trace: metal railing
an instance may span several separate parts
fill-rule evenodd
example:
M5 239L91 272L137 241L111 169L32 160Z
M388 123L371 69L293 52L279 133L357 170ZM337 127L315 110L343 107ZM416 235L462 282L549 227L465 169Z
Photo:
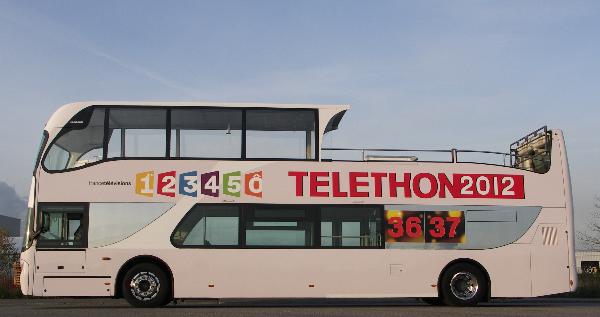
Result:
M459 161L459 153L491 154L501 156L505 166L511 164L511 158L514 154L502 152L488 151L466 150L453 149L447 150L433 150L411 149L372 148L322 148L325 152L330 151L359 152L361 159L355 161L385 161L432 162L448 162L452 163L465 162L469 161ZM447 159L429 160L420 159L421 156L413 155L391 155L385 156L373 154L375 152L398 153L437 153L435 154L443 153L448 154ZM324 158L324 160L331 160L335 161L337 159L332 159Z
M426 153L430 154L435 153L435 154L444 153L449 154L448 159L444 160L435 160L433 161L448 162L452 162L451 160L454 155L452 154L454 150L425 150L403 149L379 148L322 148L322 151L340 152L349 153L354 152L354 154L360 154L359 159L340 159L340 161L374 161L372 160L381 161L408 161L412 162L419 161L424 161L416 155L389 155L385 156L375 154L380 152L389 153ZM336 161L336 159L330 158L326 158L323 160L331 160Z
M532 171L539 173L544 173L548 171L550 166L552 139L551 134L546 126L544 126L532 132L512 143L509 148L509 153L492 151L468 150L453 149L447 150L398 149L384 148L322 148L322 153L323 161L358 161L413 162L434 162L457 163L478 163L503 166ZM354 159L327 157L327 153L334 154L337 152L346 154L353 152L356 154ZM462 157L475 156L490 156L494 156L494 160L485 159L463 160ZM431 159L432 154L439 155L443 155L441 158Z
M511 153L492 151L468 150L457 149L443 150L422 150L402 149L380 148L322 148L323 154L323 161L345 161L368 162L372 161L383 162L430 162L453 163L474 163L494 165L509 167L527 170L533 169L526 167L524 163L528 161L536 162L546 160L548 153L542 153L528 157L518 156L516 151ZM342 152L346 154L350 152L354 152L354 157L334 158L336 152ZM492 159L470 159L467 157L473 155L481 157L486 156L492 156ZM435 154L440 157L431 159L431 154ZM335 154L330 156L327 154ZM380 155L384 153L387 155Z

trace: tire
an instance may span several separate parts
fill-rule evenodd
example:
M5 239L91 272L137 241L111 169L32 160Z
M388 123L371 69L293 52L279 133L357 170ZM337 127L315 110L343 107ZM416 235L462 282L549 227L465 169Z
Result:
M451 306L474 306L486 298L488 291L488 282L483 272L474 265L466 263L457 263L446 270L442 278L441 289L444 303Z
M146 308L164 306L170 302L171 286L171 282L166 273L161 268L154 264L148 263L140 263L128 270L123 279L122 288L122 294L129 304L135 307Z
M437 297L431 297L429 298L420 298L422 299L420 300L429 305L436 306L442 306L444 305L444 301L441 298Z

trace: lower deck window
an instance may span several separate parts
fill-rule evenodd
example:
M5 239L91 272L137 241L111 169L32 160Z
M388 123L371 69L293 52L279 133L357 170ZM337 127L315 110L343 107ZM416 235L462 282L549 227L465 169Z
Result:
M332 206L321 208L321 246L326 247L376 247L381 245L381 210L377 207L353 207L355 206L345 207Z
M178 247L187 247L202 246L206 247L217 246L238 246L239 206L234 206L196 205L184 218L175 230L172 239L172 243Z
M63 248L82 248L87 247L87 213L84 205L60 204L54 204L44 205L40 205L41 214L40 221L41 219L40 233L38 241L38 247Z
M247 246L263 246L267 247L278 246L303 247L310 247L314 246L313 234L314 232L314 223L307 219L307 209L284 207L258 207L256 208L250 208L246 221L245 232Z
M382 225L382 206L335 206L293 205L218 205L198 204L189 211L173 232L172 242L175 247L217 248L222 247L259 248L383 248Z

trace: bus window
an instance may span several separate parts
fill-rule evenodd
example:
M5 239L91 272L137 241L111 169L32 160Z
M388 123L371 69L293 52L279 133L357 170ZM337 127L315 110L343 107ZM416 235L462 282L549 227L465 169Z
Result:
M44 165L47 169L52 170L61 170L66 169L69 162L70 152L56 144L54 144L48 151L48 153L44 161Z
M283 246L292 247L310 247L314 246L313 235L314 227L314 223L308 220L307 211L303 207L291 206L276 207L266 206L252 206L246 215L245 236L246 245L256 247L279 247Z
M330 206L321 208L321 247L381 247L381 207L357 206Z
M198 158L241 158L242 140L242 110L237 109L171 109L171 129L170 156L175 157Z
M179 247L199 247L222 246L238 246L239 210L239 206L226 206L206 205L198 204L192 208L175 229L171 239L174 246Z
M130 108L111 108L109 112L109 130L108 157L166 157L166 109Z
M84 206L78 206L68 205L62 206L53 204L52 206L41 206L41 231L38 243L38 247L86 247L87 241L87 232L85 222Z
M246 121L246 158L263 158L267 159L271 158L294 159L315 159L315 151L316 143L315 124L316 118L314 110L290 109L275 109L265 110L252 109L247 110Z
M88 245L90 248L106 246L120 241L132 235L152 222L169 210L174 205L171 203L145 203L141 202L119 203L100 203L92 202L89 206L88 214L90 219L88 228ZM114 216L118 214L118 221L115 221Z
M38 148L38 152L34 165L34 170L33 172L35 176L35 172L37 169L43 153L43 151L45 147L48 140L49 135L47 131L44 131Z
M102 159L102 155L104 128L104 109L97 108L92 111L85 109L81 112L92 114L84 119L82 114L77 114L77 120L71 120L77 124L66 125L52 144L46 154L43 164L46 169L52 171L57 171L86 165L98 161Z

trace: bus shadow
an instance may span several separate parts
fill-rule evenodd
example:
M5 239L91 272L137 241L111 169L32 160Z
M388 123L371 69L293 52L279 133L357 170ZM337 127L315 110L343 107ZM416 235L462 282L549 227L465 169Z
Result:
M196 299L192 300L180 300L158 309L162 310L200 308L224 309L229 308L322 308L349 307L397 307L433 309L489 309L513 307L567 307L571 306L584 307L600 307L600 299L534 299L494 300L490 302L483 303L476 307L463 307L433 306L416 299L409 299L403 298L401 299L243 299L209 300ZM73 301L64 301L59 304L54 302L50 305L36 305L37 309L60 310L95 309L133 309L126 301L121 299L108 301L104 300L99 303L88 299L83 302L73 299Z

